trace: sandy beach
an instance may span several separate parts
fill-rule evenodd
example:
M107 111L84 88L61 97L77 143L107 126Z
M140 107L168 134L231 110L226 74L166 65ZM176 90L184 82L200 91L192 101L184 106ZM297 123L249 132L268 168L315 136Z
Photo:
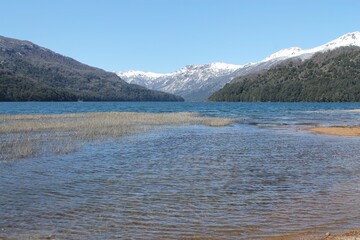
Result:
M306 233L302 233L285 236L279 237L272 237L268 239L271 240L320 240L360 240L360 230L348 230L350 231L336 232L328 232L320 234Z
M357 127L351 126L336 126L332 127L331 126L327 127L315 127L304 129L306 130L321 134L333 135L344 136L360 136L360 127L356 126ZM307 113L325 113L329 114L334 113L360 113L360 109L354 109L350 110L335 110L315 111L304 111Z
M306 130L315 132L321 134L335 135L342 136L360 136L360 128L358 127L313 127L315 128L310 128L306 129Z
M314 237L316 238L305 238L305 240L360 240L360 230L351 230L353 231L349 231L338 233L329 233L329 232L322 236Z

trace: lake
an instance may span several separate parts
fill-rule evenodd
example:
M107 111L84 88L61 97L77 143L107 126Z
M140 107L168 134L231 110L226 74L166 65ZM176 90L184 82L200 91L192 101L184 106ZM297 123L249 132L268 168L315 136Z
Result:
M225 127L187 126L173 126L157 128L147 133L87 143L77 151L66 154L45 154L39 157L0 162L0 239L182 239L186 238L209 239L265 239L293 234L341 231L360 227L360 138L314 134L303 130L307 125L351 125L360 123L360 113L309 113L305 111L360 109L360 103L272 103L128 102L93 102L43 103L27 102L23 103L0 103L0 114L36 114L120 111L143 112L196 112L206 116L229 117L245 119Z

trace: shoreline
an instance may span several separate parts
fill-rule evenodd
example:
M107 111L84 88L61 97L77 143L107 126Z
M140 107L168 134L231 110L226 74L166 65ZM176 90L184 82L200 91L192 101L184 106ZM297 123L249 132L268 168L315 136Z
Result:
M317 233L307 232L291 234L282 236L266 237L263 239L270 240L360 240L360 229L351 229L353 230L349 230L334 232L329 232Z
M358 229L354 230L350 230L332 233L333 232L327 232L324 234L315 234L310 237L310 236L303 238L303 237L292 239L287 239L290 240L296 240L294 239L301 240L299 239L308 240L360 240L360 230Z

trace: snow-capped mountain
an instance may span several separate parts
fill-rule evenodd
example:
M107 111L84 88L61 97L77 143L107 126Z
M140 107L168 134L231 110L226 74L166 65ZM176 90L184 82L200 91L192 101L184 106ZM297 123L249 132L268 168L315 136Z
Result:
M165 74L161 74L149 72L145 72L134 70L129 70L131 71L121 72L114 72L121 78L129 83L136 84L141 83L138 85L144 86L148 88L153 88L153 84L156 79L164 75Z
M272 54L261 61L244 65L238 65L223 63L214 63L198 65L189 65L175 72L171 73L161 74L148 72L136 71L116 72L117 75L127 82L141 85L151 89L163 91L179 95L183 97L188 101L199 101L207 99L212 93L220 89L234 78L259 71L268 69L285 61L291 59L297 59L304 60L308 59L316 53L328 51L343 46L360 46L360 32L353 32L344 35L335 40L320 46L310 49L303 49L296 47L286 48Z
M210 95L208 94L221 88L224 84L218 84L218 78L229 75L244 66L239 65L229 64L217 62L215 63L196 65L189 65L177 71L172 73L160 74L148 72L135 71L117 72L115 73L124 80L130 83L141 85L151 89L155 89L166 92L172 93L176 93L177 95L186 96L186 100L191 101L200 101L205 99Z
M276 59L287 59L295 57L299 57L302 59L306 59L310 58L313 54L319 52L323 52L335 49L336 48L346 46L360 46L360 32L353 32L344 35L337 39L321 46L310 49L305 50L298 47L294 47L283 49L265 58L262 62L271 60Z

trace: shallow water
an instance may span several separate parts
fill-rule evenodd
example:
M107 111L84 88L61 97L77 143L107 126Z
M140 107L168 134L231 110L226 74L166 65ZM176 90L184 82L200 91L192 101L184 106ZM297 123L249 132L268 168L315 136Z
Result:
M360 140L356 137L329 136L315 134L301 130L304 123L332 125L359 124L360 113L311 114L298 111L317 110L353 109L360 108L358 103L339 104L283 103L0 103L1 114L82 112L101 111L139 111L158 112L191 111L213 116L222 116L242 118L246 121L219 128L200 126L164 127L148 133L84 145L79 151L65 155L47 155L34 159L23 159L16 161L0 163L0 239L162 239L198 238L211 239L263 239L269 237L308 232L324 232L360 228Z

